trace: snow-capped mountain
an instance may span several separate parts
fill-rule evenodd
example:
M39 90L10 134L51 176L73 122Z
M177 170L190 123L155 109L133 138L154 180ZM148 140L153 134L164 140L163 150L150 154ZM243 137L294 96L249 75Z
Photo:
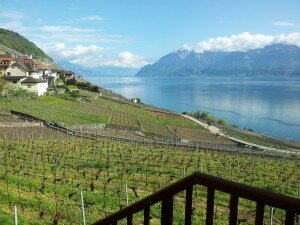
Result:
M300 76L300 47L293 45L275 44L259 49L249 50L245 52L238 51L234 52L208 52L198 53L192 50L184 49L180 49L164 56L153 64L144 66L137 74L137 76L175 76L198 75L206 74L209 75L279 75Z

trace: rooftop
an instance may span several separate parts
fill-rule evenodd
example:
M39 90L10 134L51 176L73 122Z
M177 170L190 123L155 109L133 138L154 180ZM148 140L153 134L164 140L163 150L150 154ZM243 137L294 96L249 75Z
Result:
M47 81L40 79L33 78L31 77L27 77L26 79L21 82L22 83L46 83Z

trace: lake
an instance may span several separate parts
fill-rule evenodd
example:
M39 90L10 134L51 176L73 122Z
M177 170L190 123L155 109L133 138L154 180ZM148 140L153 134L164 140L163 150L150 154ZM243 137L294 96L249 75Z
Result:
M300 141L300 79L293 78L278 78L270 77L262 79L262 78L237 77L225 78L216 77L212 78L206 77L194 77L182 78L178 77L166 78L117 77L85 77L91 82L120 94L128 98L132 98L139 97L144 103L179 112L190 112L198 110L206 111L218 118L224 118L231 124L235 124L242 128L253 129L254 131L281 138L294 141Z

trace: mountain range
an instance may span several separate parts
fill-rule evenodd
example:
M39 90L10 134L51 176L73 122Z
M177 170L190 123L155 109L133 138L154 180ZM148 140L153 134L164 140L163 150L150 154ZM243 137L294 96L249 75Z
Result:
M115 67L105 66L93 68L91 68L79 65L66 61L59 61L58 64L63 68L70 70L79 75L83 75L87 77L100 76L133 76L137 73L139 69L135 68L129 68Z
M240 51L228 52L208 52L198 53L192 50L184 49L180 49L164 56L156 62L142 67L136 76L178 76L201 75L212 75L217 76L226 75L268 75L291 76L300 76L300 48L295 45L273 44L259 49L249 50L244 52Z

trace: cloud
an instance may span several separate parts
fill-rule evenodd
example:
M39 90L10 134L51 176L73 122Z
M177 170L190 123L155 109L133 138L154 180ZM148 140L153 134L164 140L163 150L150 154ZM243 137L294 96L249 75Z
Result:
M48 54L59 60L66 60L72 63L92 68L93 67L108 66L121 67L125 67L138 68L148 64L141 56L135 55L128 51L120 52L117 56L108 58L107 55L111 54L106 52L112 49L108 49L95 45L91 45L85 46L81 45L77 45L74 47L69 47L64 43L56 43L55 45L49 46L41 46Z
M128 51L124 51L119 53L119 57L118 61L114 63L114 66L125 67L129 67L138 68L143 66L149 63L142 57L137 55L135 55Z
M103 20L103 18L99 16L95 15L91 16L83 17L80 19L83 21L99 21Z
M291 22L285 21L277 21L273 24L276 26L287 27L299 27L297 25Z
M93 29L83 28L79 28L68 26L44 26L40 28L41 31L48 32L61 32L66 33L70 32L79 33L91 33L96 31Z
M96 22L101 21L104 19L101 16L97 15L90 15L92 16L88 16L77 18L69 18L62 22L62 23L67 24L69 24L79 22Z
M0 23L0 27L6 29L11 30L13 31L22 33L27 32L31 32L37 29L33 27L28 27L23 25L21 22L17 21L10 21L8 22Z
M44 19L40 18L39 18L34 21L34 22L38 24L42 24L46 22Z
M215 52L223 52L242 51L246 51L248 50L262 48L268 45L275 44L285 44L296 45L300 47L300 33L295 33L275 35L253 34L247 33L249 32L245 32L240 34L228 36L223 37L211 38L207 40L201 41L194 46L189 47L185 45L184 47L188 49L192 49L196 52L201 53L206 51Z
M22 19L27 17L28 16L22 13L22 12L11 10L0 10L0 18L7 19L17 20Z
M38 43L51 44L63 42L64 43L68 42L69 43L77 43L75 44L82 43L87 44L92 43L90 44L103 43L112 43L119 44L130 43L133 41L129 38L121 35L115 34L105 34L102 30L98 29L83 28L79 27L69 26L42 26L37 28L36 32L29 32L24 35L33 41Z

